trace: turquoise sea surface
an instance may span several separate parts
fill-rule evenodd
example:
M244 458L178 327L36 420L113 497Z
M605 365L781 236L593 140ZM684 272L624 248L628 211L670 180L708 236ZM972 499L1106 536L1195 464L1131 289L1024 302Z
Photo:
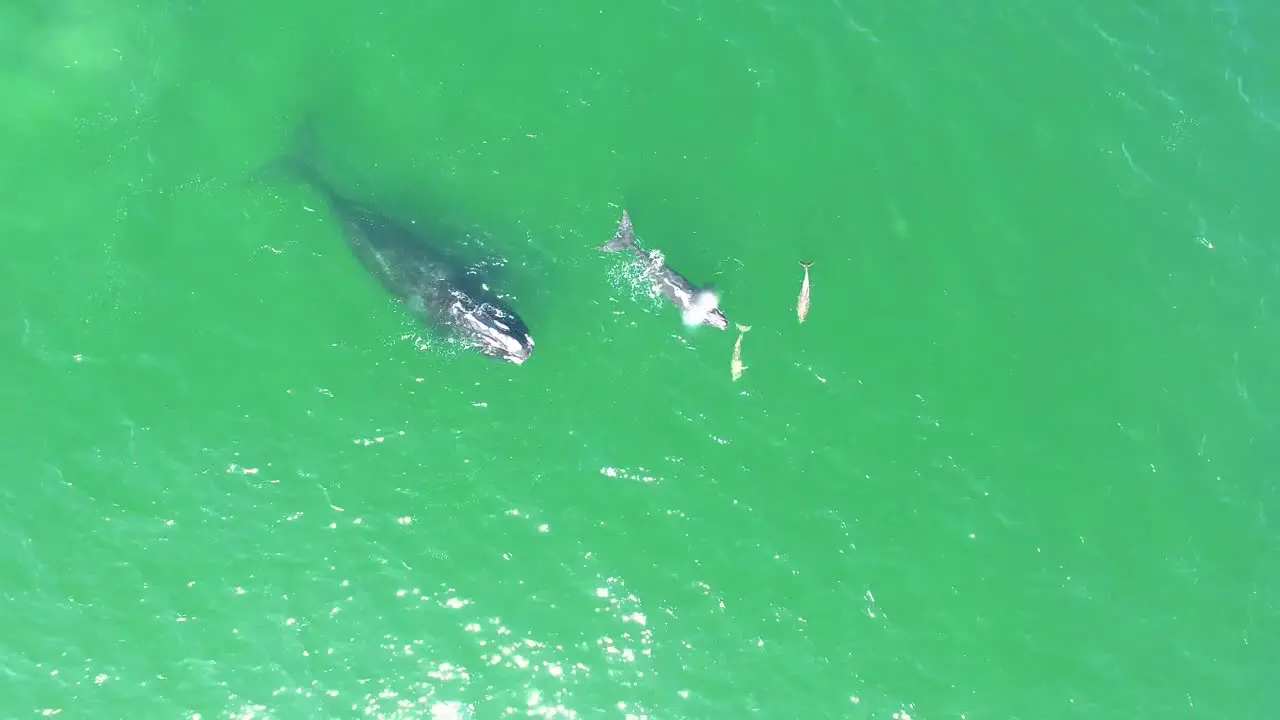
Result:
M1265 0L879 3L860 0L495 3L50 0L0 7L0 282L0 423L0 718L839 718L899 720L1267 719L1280 703L1280 373L1280 5ZM440 344L357 263L318 190L261 172L294 146L304 126L315 166L334 187L480 264L532 329L537 350L519 367ZM615 257L597 252L626 208L643 244L696 283L714 283L731 328L688 328ZM797 322L802 261L812 262L812 311ZM741 380L729 372L738 324L744 325Z

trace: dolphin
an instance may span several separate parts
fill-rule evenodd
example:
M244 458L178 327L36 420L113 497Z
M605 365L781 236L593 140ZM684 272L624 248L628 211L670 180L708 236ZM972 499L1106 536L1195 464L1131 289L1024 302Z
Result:
M719 298L710 286L698 288L680 273L667 266L661 252L656 250L646 253L638 246L633 226L628 212L624 210L614 237L609 241L599 246L599 251L613 253L630 253L644 269L644 278L651 282L653 296L660 294L681 310L686 326L708 325L723 330L728 328L729 322L718 306Z

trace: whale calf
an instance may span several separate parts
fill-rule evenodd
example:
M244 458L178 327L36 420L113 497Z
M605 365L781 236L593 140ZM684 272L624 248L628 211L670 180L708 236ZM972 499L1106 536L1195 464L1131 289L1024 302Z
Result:
M319 179L309 166L294 167L309 184L324 194L353 253L365 268L378 279L386 290L401 301L425 325L490 357L518 364L528 360L534 348L534 339L521 317L475 275L449 255L401 224L343 196Z
M698 288L681 274L667 266L661 252L656 250L646 253L637 244L633 225L628 212L624 210L613 238L597 248L603 252L632 254L643 269L643 278L650 282L652 291L655 296L660 294L681 310L686 325L693 326L705 324L723 330L728 328L730 322L718 307L719 297L709 288Z

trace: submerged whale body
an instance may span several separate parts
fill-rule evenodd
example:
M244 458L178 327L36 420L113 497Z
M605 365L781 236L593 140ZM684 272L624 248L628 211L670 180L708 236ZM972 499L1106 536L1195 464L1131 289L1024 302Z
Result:
M342 196L307 172L308 182L324 193L344 232L345 237L354 254L369 272L377 277L386 290L403 302L409 310L425 324L488 356L518 364L529 359L535 344L524 321L481 281L444 252L434 247L402 224Z

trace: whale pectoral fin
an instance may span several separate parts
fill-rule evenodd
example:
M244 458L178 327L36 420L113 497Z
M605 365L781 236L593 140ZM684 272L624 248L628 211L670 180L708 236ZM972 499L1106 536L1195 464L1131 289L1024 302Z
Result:
M603 252L622 252L636 246L635 234L629 214L624 210L623 214L614 237L609 241L599 246L599 250Z

